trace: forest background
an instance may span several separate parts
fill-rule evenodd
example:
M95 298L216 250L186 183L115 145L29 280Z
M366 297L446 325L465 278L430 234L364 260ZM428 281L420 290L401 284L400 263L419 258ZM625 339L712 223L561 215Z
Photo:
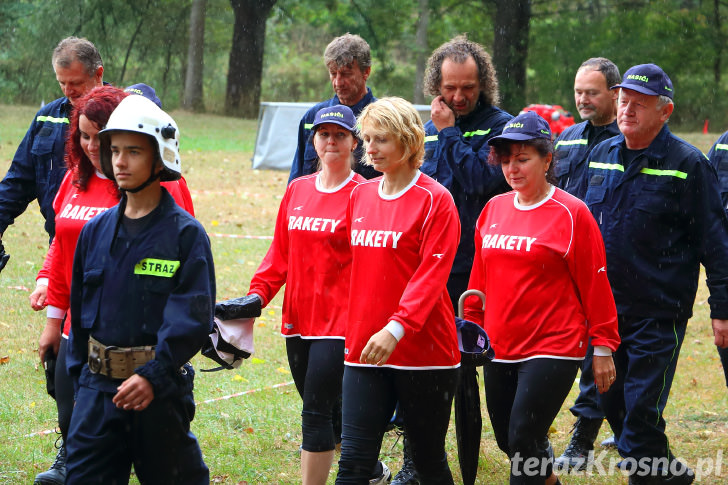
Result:
M325 46L335 36L348 32L360 34L372 46L373 66L369 84L377 96L398 95L417 103L430 102L422 96L421 82L425 61L434 48L461 32L485 46L496 62L504 109L516 113L528 103L560 104L575 114L572 92L574 72L582 61L598 55L612 59L623 71L635 64L655 62L671 76L676 89L676 110L670 123L682 131L700 130L708 118L712 132L723 132L728 124L727 81L725 76L728 0L389 0L121 0L0 0L0 30L4 42L0 54L0 103L35 105L57 98L60 92L50 69L50 54L57 41L68 35L86 36L99 47L105 62L105 80L120 86L144 81L156 88L167 109L182 108L256 119L260 101L319 101L332 95L322 57Z

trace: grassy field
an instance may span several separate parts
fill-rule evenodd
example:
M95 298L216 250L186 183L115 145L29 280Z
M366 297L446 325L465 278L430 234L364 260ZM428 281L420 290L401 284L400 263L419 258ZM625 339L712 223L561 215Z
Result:
M283 339L279 336L281 298L277 298L256 323L256 354L237 370L197 375L195 396L199 404L192 427L200 443L214 483L285 484L299 483L300 403L287 364ZM244 295L252 275L270 242L241 236L271 236L278 206L286 185L288 173L251 170L256 122L211 116L197 116L181 113L173 113L181 128L183 171L193 195L197 216L211 235L217 275L218 300ZM37 358L37 341L45 321L44 314L32 312L27 300L48 244L37 205L33 204L2 237L11 260L0 276L0 483L31 483L35 474L46 469L55 456L55 433L44 433L55 428L55 403L45 394L43 372ZM693 319L690 323L666 415L673 451L703 474L700 483L719 484L728 482L728 395L711 333L705 285L701 282ZM35 110L25 107L0 106L0 175L4 174ZM502 484L508 481L508 461L497 448L483 403L484 421L479 469L479 484ZM572 420L568 408L578 392L576 383L552 430L551 440L558 455L567 446ZM595 473L561 478L564 484L612 484L627 483L621 475ZM395 472L400 466L401 444L393 433L385 437L381 457ZM460 482L453 421L447 442L451 468ZM718 134L684 136L706 152ZM192 361L197 369L211 367L212 362L198 356ZM610 450L601 463L606 467L619 456ZM600 439L607 437L607 426L603 426Z

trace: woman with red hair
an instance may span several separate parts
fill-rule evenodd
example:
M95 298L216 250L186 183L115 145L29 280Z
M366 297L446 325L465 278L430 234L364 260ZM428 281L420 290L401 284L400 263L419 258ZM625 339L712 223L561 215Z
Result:
M110 86L101 86L90 91L77 102L71 116L68 138L66 142L66 158L67 172L54 200L56 232L42 268L37 277L37 287L30 297L32 309L39 310L47 305L47 322L39 340L39 356L42 363L56 355L55 386L55 395L58 411L59 427L65 440L73 406L73 386L66 370L65 359L70 320L67 316L70 301L71 271L77 241L84 224L94 216L116 205L120 199L120 193L115 181L104 177L100 165L98 132L104 128L111 114L120 102L130 94L118 88ZM181 207L194 215L191 197L184 178L179 181L162 183ZM64 448L60 449L55 468L61 458L65 463Z

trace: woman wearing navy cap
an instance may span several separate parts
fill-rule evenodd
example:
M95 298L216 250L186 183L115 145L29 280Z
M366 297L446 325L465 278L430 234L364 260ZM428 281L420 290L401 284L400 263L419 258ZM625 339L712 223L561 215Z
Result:
M482 290L487 298L484 312L478 298L467 298L465 308L465 318L485 326L496 356L483 367L488 410L498 445L511 459L511 484L552 484L560 482L553 473L552 458L548 450L547 432L572 386L580 361L584 358L589 338L594 347L594 376L599 392L605 392L616 377L611 354L619 344L616 309L607 276L604 245L596 222L584 203L551 184L553 146L548 123L534 112L526 112L511 120L500 134L487 142L492 146L489 162L500 166L513 191L494 197L487 203L476 224L475 241L476 253L468 288Z
M303 484L325 484L333 461L335 445L341 440L339 422L342 377L344 365L344 344L351 258L345 221L345 213L351 190L365 179L352 171L353 153L358 143L354 133L356 121L352 111L347 106L338 105L317 111L312 131L313 143L319 159L319 172L294 179L288 186L278 213L273 242L251 282L249 294L258 294L264 307L273 299L281 287L286 284L283 306L281 332L285 338L289 364L297 389L303 400L301 465ZM388 478L391 472L379 466L377 477Z

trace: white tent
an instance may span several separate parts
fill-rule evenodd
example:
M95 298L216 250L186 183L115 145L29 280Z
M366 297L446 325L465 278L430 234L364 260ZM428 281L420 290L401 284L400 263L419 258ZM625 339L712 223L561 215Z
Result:
M276 169L290 171L291 164L296 151L297 137L299 123L305 112L317 103L265 102L261 102L258 121L258 128L252 165L254 169ZM424 122L430 119L430 105L415 105Z

